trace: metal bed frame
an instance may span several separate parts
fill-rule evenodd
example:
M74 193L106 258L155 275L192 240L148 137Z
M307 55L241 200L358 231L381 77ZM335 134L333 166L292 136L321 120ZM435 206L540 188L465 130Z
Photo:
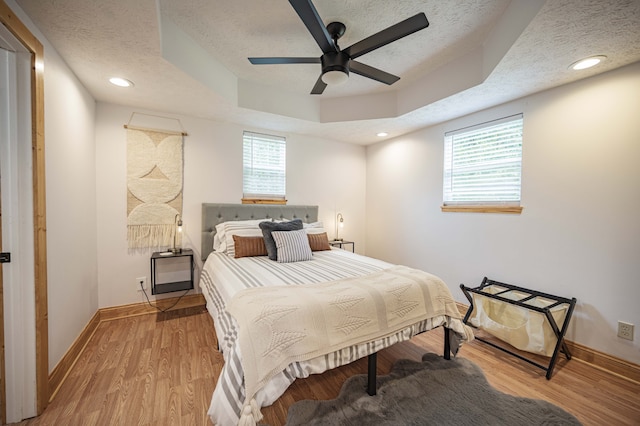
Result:
M308 223L318 221L318 206L304 205L274 205L203 203L202 208L201 241L201 258L203 263L213 250L213 239L216 225L225 221L259 219L292 219L299 218ZM368 378L367 393L372 396L376 394L377 368L377 353L368 355L368 366L367 370ZM444 358L450 360L450 346L449 329L444 327Z

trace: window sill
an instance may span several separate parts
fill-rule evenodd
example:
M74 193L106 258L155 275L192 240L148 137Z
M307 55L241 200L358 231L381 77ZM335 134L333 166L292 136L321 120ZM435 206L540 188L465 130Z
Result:
M512 206L490 205L441 205L441 212L458 212L481 213L492 213L515 214L521 214L523 207L521 206Z
M242 198L242 204L263 204L282 205L286 205L287 201L286 199L267 199L247 198Z

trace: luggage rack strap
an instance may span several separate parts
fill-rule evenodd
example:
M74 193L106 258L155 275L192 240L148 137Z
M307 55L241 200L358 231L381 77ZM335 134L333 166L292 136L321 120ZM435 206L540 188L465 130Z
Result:
M488 279L485 277L481 286L475 288L480 290L486 287L491 285L495 285L500 287L504 287L510 290L514 290L528 293L535 296L542 297L558 301L569 304L571 303L572 299L563 297L522 287L493 280Z

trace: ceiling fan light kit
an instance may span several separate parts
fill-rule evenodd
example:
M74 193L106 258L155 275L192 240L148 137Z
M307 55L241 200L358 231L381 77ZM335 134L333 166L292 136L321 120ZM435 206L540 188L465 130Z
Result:
M325 72L322 76L322 80L325 84L330 85L339 85L344 83L348 81L348 70L333 70Z
M328 85L337 85L345 83L348 79L349 75L349 64L350 58L343 52L329 52L321 57L322 72L322 76L321 78L324 83Z
M310 94L322 94L327 85L337 85L345 83L348 79L350 72L390 85L401 79L394 75L354 60L359 57L392 42L428 27L429 23L424 13L419 13L407 19L374 34L342 50L338 45L338 39L346 32L346 26L340 22L332 22L325 26L311 0L288 0L303 22L323 53L320 58L262 57L264 58L249 57L249 61L255 65L274 64L321 63L321 74L313 88Z

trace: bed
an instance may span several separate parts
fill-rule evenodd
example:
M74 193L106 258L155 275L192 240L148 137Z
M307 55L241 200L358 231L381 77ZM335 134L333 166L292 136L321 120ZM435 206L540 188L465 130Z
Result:
M425 331L441 326L447 327L445 352L448 356L448 342L454 354L462 343L473 338L470 329L464 325L449 291L439 279L426 273L327 246L312 252L311 260L281 263L264 255L239 257L246 253L246 243L260 238L262 231L258 226L260 222L284 223L303 222L301 231L273 233L279 237L306 234L310 242L317 237L326 239L326 233L318 218L318 206L248 205L206 203L202 205L202 257L204 264L200 279L200 287L214 322L219 348L223 355L225 363L217 382L208 413L213 423L219 425L255 424L261 419L260 408L269 405L279 398L296 378L302 378L347 364ZM391 304L395 307L393 318L384 318L380 311ZM435 308L436 314L426 315L413 307L419 304L428 312ZM396 283L394 290L377 291L392 281ZM413 283L408 291L405 282ZM335 334L328 329L344 331ZM383 297L394 299L388 303Z

